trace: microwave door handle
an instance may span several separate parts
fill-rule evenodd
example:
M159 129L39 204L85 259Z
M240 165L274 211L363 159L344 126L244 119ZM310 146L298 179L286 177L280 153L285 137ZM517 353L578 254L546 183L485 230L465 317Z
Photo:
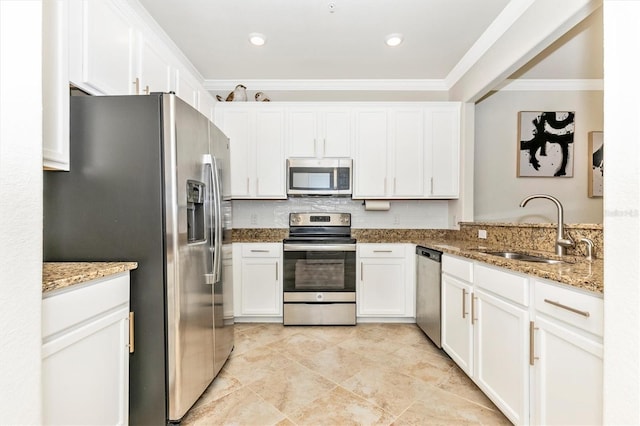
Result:
M338 189L338 169L337 167L333 169L333 189L336 190Z

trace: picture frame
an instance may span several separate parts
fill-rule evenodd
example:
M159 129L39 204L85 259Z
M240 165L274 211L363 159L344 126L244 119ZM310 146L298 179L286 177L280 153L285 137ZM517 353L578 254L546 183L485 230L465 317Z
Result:
M604 150L604 133L601 131L591 131L588 135L588 157L587 161L588 165L588 197L592 198L601 197L603 196L603 184L604 162L603 152Z
M574 151L575 111L519 111L518 119L517 177L561 177L568 178L573 177L574 167Z

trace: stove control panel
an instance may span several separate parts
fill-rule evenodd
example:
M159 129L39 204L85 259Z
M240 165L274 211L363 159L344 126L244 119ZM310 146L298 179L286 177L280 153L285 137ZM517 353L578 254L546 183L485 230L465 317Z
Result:
M290 213L289 226L296 226L351 226L351 213Z

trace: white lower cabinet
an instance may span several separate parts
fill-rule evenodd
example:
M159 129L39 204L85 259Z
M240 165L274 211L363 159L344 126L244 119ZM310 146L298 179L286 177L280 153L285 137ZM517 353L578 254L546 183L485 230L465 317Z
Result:
M603 344L602 340L603 312L603 298L560 287L549 282L535 281L536 303L535 320L532 324L535 337L532 358L534 376L532 417L532 423L543 425L600 425L603 420Z
M529 380L528 349L529 317L528 310L506 301L502 298L476 288L473 294L476 319L474 319L474 357L475 363L474 380L480 388L514 424L527 424L529 416Z
M442 260L442 347L460 367L514 424L557 425L593 425L602 423L602 339L603 321L601 297L557 283L538 279L484 264L445 254Z
M43 424L127 425L128 421L129 325L129 272L106 278L98 279L44 295L42 305L42 323L43 335L42 358Z
M415 246L408 244L374 244L364 243L357 245L357 261L358 267L356 273L357 311L358 318L394 318L398 319L407 318L415 318Z
M283 250L282 243L233 243L234 255L234 313L237 321L250 320L254 317L264 319L269 317L282 319L282 254Z
M444 272L445 258L443 255L442 296L441 302L442 330L442 347L463 371L469 376L473 376L473 331L470 313L472 288L470 284L452 276Z

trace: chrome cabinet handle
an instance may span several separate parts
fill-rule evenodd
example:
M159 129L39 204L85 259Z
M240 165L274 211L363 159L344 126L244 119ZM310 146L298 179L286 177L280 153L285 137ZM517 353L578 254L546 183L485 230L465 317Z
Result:
M278 281L279 277L279 273L278 271L279 267L279 263L280 262L276 261L276 271L275 278L276 276L276 281Z
M392 250L373 250L374 253L392 253Z
M463 288L462 291L462 318L465 319L466 317L466 289Z
M250 251L253 253L268 253L269 251L270 250L262 249L251 249Z
M360 267L361 271L361 281L363 281L363 262L361 262L361 269Z
M548 299L544 299L544 302L552 305L569 311L585 317L590 317L590 313L587 311L582 311L560 303L556 301L553 301Z

